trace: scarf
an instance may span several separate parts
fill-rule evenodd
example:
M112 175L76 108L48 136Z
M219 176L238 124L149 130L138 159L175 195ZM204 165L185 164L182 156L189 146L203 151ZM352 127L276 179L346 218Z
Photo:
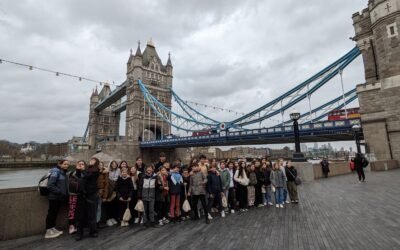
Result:
M181 177L180 173L176 172L172 172L171 175L171 179L174 185L176 185L183 182L182 179L182 175Z

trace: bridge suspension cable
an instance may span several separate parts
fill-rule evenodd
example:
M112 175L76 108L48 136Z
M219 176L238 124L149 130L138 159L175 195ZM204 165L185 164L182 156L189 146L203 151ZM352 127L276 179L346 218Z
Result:
M295 87L279 97L257 109L229 123L240 126L244 126L259 122L272 117L280 113L283 116L284 111L290 108L302 100L308 97L324 85L345 68L356 58L360 55L359 48L355 47L339 59L310 78ZM281 107L276 107L279 103Z

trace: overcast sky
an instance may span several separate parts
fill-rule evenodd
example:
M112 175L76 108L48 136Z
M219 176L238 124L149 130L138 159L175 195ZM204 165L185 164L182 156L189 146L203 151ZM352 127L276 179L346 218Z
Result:
M367 7L367 1L352 0L264 1L221 1L209 0L195 1L183 0L165 1L40 1L6 0L0 2L0 58L24 63L101 80L119 83L125 81L126 65L130 49L136 50L138 40L142 40L142 51L147 40L152 37L159 55L165 64L170 50L174 72L173 88L184 99L231 109L241 112L247 112L258 107L314 74L353 48L356 44L348 38L354 35L351 17L353 13ZM61 142L83 134L88 120L89 99L95 84L18 67L4 63L0 67L0 138L20 143L32 140L40 142ZM344 72L345 90L351 90L356 84L364 82L362 62L360 57ZM340 80L336 78L311 99L314 107L340 94ZM219 120L227 120L235 118L234 114L221 115ZM302 111L307 104L299 104L298 109Z

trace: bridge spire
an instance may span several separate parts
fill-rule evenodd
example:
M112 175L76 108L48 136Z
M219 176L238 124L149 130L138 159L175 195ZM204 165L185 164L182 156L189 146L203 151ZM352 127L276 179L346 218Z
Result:
M135 56L142 56L142 55L140 47L140 39L138 42L138 46L136 51Z
M168 60L166 65L168 66L172 66L170 55L171 57L171 55L170 51L168 54Z

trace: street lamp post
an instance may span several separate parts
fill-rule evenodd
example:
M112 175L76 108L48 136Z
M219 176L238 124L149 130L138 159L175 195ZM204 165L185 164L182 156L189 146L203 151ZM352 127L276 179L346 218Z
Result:
M359 133L361 130L361 126L356 124L352 126L352 131L353 129L356 144L357 152L358 153L360 154L361 152L360 142Z
M300 117L300 113L295 110L294 109L290 115L290 117L293 121L293 123L295 142L295 152L293 155L293 162L305 162L306 160L303 153L301 152L300 145L300 138L299 129L298 120Z

